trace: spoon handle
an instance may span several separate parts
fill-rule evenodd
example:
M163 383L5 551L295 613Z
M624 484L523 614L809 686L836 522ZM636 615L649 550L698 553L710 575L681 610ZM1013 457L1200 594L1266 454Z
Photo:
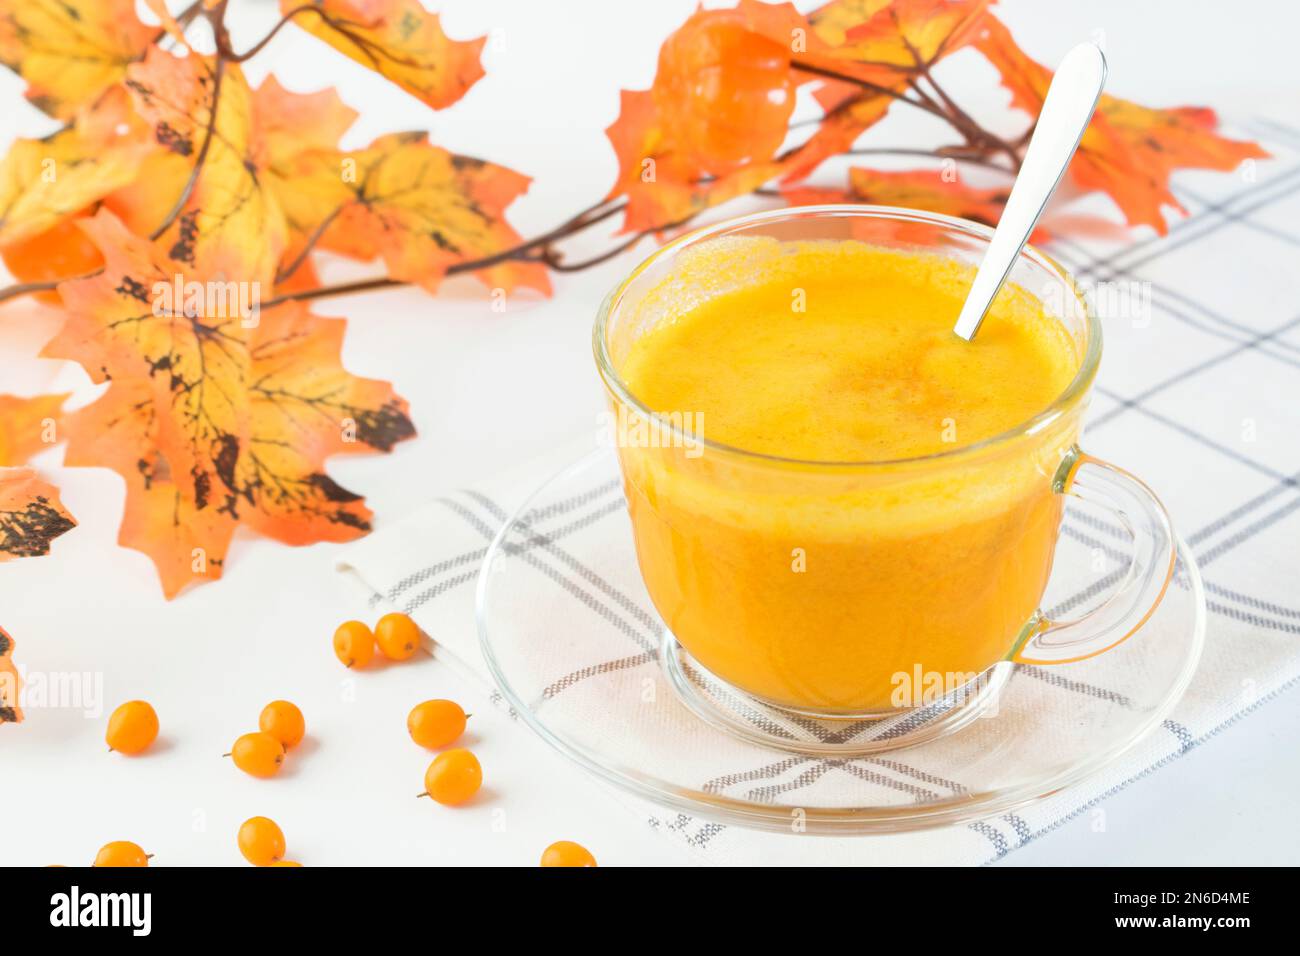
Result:
M1094 43L1081 43L1065 56L1051 83L1021 167L985 255L954 327L957 336L971 341L1075 153L1099 99L1106 76L1106 61L1101 51Z

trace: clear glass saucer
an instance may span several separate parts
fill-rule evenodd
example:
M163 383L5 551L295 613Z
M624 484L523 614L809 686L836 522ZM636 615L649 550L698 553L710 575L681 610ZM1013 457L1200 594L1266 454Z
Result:
M831 719L789 710L750 696L706 672L678 645L657 614L640 578L615 453L610 448L593 453L542 485L505 524L487 552L477 588L477 624L486 663L507 702L545 741L601 778L658 804L722 822L788 832L795 822L810 832L857 833L895 832L963 822L1013 810L1095 773L1118 758L1169 715L1191 680L1205 639L1205 603L1199 572L1181 541L1174 583L1142 629L1117 648L1089 660L1049 666L998 664L970 684L904 714L870 719ZM1106 515L1069 505L1044 609L1053 620L1081 614L1107 596L1106 583L1123 574L1121 529L1105 526Z

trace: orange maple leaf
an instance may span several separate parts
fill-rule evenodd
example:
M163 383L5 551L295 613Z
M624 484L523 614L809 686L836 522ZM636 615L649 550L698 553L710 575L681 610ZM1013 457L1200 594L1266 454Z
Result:
M104 273L61 286L70 317L44 354L78 360L97 381L112 380L107 393L63 423L69 444L65 462L73 466L108 466L127 482L127 500L119 541L152 557L169 598L190 583L220 577L231 535L241 522L285 542L344 541L368 531L370 514L360 497L338 486L323 470L328 454L385 451L414 433L405 404L386 383L354 378L338 364L344 323L312 316L301 304L287 303L253 314L238 310L235 300L213 298L213 281L200 282L201 274L185 273L179 292L166 244L131 236L111 214L103 211L82 225L105 254Z
M355 377L343 369L340 358L346 321L316 316L300 303L289 302L264 312L251 347L250 424L246 453L242 456L235 476L248 507L244 521L262 533L289 544L349 540L368 530L371 513L361 497L337 485L324 471L324 461L331 455L391 450L395 444L415 435L407 405L386 382Z
M1082 189L1103 191L1113 199L1130 225L1150 225L1160 234L1166 234L1165 205L1186 212L1169 188L1170 173L1177 168L1198 168L1231 171L1248 159L1267 158L1269 154L1256 144L1222 137L1213 132L1218 122L1212 110L1194 107L1151 109L1104 93L1068 173ZM999 70L1004 84L1011 92L1014 105L1037 117L1052 79L1052 71L1028 57L1015 43L1006 27L992 16L985 21L975 45Z
M972 43L986 19L992 0L836 0L808 14L810 23L825 47L799 58L806 64L856 79L858 83L830 78L813 93L825 113L817 129L801 149L800 161L790 164L783 178L788 182L803 178L824 161L851 149L859 137L883 118L913 80L923 77L939 61Z
M379 73L436 110L455 104L484 73L479 59L486 37L465 41L450 40L442 30L438 15L427 12L417 0L316 0L308 6L300 0L281 0L281 10L284 15L295 14L295 23L359 63Z
M247 424L248 331L256 317L249 284L214 282L211 273L191 272L165 240L153 242L131 235L113 214L103 211L80 225L105 256L105 269L98 275L62 283L58 289L69 312L62 330L45 347L43 355L80 362L94 381L146 378L152 386L157 412L157 441L185 492L216 504L234 495L233 468Z
M51 446L58 438L57 426L68 394L56 394L27 398L0 394L0 467L15 466L24 463L33 455Z
M0 724L21 722L23 717L19 704L21 687L20 676L13 662L12 655L14 648L14 641L5 629L0 626Z
M34 470L26 467L0 468L0 562L18 558L44 555L48 553L51 541L75 526L76 522L61 505L57 489L40 478Z
M340 182L343 175L341 155L337 150L339 140L359 114L346 105L332 88L306 94L286 90L272 74L253 93L254 112L260 136L261 151L256 163L275 194L288 226L288 242L280 269L291 274L287 282L277 281L277 292L284 292L314 287L319 283L310 260L304 257L313 239L312 233L334 215L334 211L344 199L332 182L323 191L319 185L299 180L295 163L303 154L319 152L338 158L336 169Z
M307 94L288 91L272 73L253 93L253 106L263 154L259 159L259 166L283 172L288 161L304 151L335 149L344 133L353 125L359 114L344 103L332 87Z
M982 26L993 0L895 0L879 9L863 22L846 29L843 44L835 48L831 55L834 59L850 61L857 75L884 83L913 76L926 71L943 58L970 44Z
M360 497L341 488L324 473L323 461L330 454L389 449L414 433L405 404L387 384L351 377L338 363L344 323L315 317L299 304L286 303L264 311L245 308L236 284L180 270L164 241L153 242L131 235L112 214L103 211L80 224L106 258L103 272L59 287L69 314L63 328L44 350L46 355L77 360L96 381L112 381L103 397L67 419L62 429L69 439L66 464L108 466L127 481L127 500L119 541L152 557L169 598L190 583L220 577L231 535L241 522L285 542L345 540L368 531L369 512Z
M230 510L218 506L209 495L198 497L176 478L173 469L158 445L158 413L152 386L146 378L113 381L102 397L67 418L64 428L68 441L64 465L72 467L107 467L119 473L126 483L126 500L117 542L123 546L144 552L155 562L165 596L171 598L189 584L220 578L229 542L239 522Z

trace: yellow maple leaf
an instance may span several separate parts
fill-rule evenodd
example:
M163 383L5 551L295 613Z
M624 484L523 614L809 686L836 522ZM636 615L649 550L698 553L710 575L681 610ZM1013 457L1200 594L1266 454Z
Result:
M114 86L95 104L79 111L74 123L42 140L18 139L0 163L0 248L20 242L46 231L136 178L141 162L155 147L142 139L124 90Z
M257 163L261 148L254 120L252 94L237 64L214 64L211 59L194 54L179 58L153 47L143 61L129 67L127 83L141 115L152 125L155 138L167 150L186 159L191 168L203 159L184 209L162 236L173 260L208 276L260 282L269 290L286 241L285 218L273 193L258 176ZM180 197L185 183L157 184L170 196ZM214 97L218 103L214 119L211 107Z
M479 57L486 38L463 41L450 40L442 30L438 15L427 12L417 0L315 0L308 6L300 0L281 0L281 11L286 15L296 12L295 23L359 63L379 73L431 107L439 110L457 101L484 73Z
M63 283L58 288L69 313L63 328L44 348L43 355L79 361L94 381L146 379L152 387L157 415L157 442L181 487L202 504L210 500L219 505L236 494L233 470L247 422L248 332L255 315L239 283L214 282L209 274L183 271L162 241L152 242L130 234L113 214L103 211L79 224L104 255L106 265L99 275Z
M297 157L287 173L294 194L284 199L291 219L310 218L326 226L319 246L363 261L381 256L391 277L435 290L449 270L509 250L523 241L505 219L505 208L527 189L530 179L510 169L475 158L454 154L429 143L423 131L385 135L364 149L350 152L310 151ZM549 294L550 284L546 269L538 263L504 261L476 271L485 284L510 291L523 285Z
M18 73L29 83L26 95L38 107L59 119L70 119L81 105L91 103L105 90L122 79L128 65L142 56L157 32L143 25L136 16L134 0L0 0L0 61Z

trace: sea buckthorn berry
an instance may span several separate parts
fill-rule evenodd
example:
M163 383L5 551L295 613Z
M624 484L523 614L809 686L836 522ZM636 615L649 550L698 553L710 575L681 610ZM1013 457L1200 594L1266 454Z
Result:
M305 734L305 721L300 709L290 701L278 700L267 705L262 711L259 717L259 729L278 739L287 751L301 742Z
M596 867L597 863L594 857L586 848L575 842L569 841L557 841L546 848L541 858L540 865L544 867Z
M373 658L375 650L375 637L370 628L362 622L353 620L345 622L336 629L333 639L334 650L339 660L348 668L365 668Z
M140 754L153 743L159 733L159 721L154 708L147 702L140 700L133 700L119 706L110 717L105 736L106 742L110 750L129 755Z
M467 717L462 708L452 700L434 699L417 704L409 713L407 723L411 738L420 746L430 749L438 749L449 745L459 738L465 730Z
M284 856L286 847L284 835L280 827L269 818L259 816L248 819L240 826L237 839L239 850L246 860L255 866L265 867L278 863Z
M473 753L463 748L456 748L443 753L433 760L425 774L425 794L443 805L460 805L471 799L480 789L482 781L482 771L479 762Z
M265 778L273 776L278 772L283 762L285 751L280 740L268 733L259 731L242 735L236 741L230 754L236 766L243 771L253 776Z
M93 865L97 867L147 867L150 856L137 844L127 841L114 841L105 845L99 850Z
M413 656L420 646L420 636L418 627L410 617L398 611L384 615L377 623L375 629L375 638L380 651L389 659L395 661L404 661Z

